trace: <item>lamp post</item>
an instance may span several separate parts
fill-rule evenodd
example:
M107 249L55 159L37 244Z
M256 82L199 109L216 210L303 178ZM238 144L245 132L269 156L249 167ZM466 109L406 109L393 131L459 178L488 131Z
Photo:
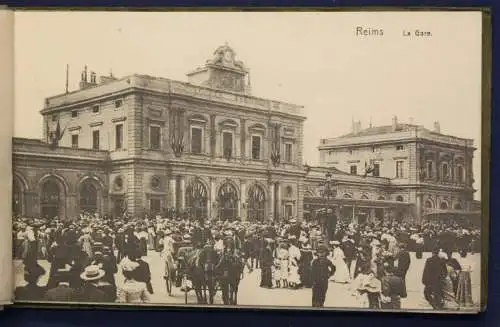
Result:
M327 203L325 208L323 208L323 220L322 224L323 230L327 233L325 233L327 237L328 241L332 240L335 232L336 226L336 218L333 213L332 209L327 208L329 200L336 197L336 189L334 189L334 182L332 179L332 175L329 171L325 175L325 180L323 194L322 194Z

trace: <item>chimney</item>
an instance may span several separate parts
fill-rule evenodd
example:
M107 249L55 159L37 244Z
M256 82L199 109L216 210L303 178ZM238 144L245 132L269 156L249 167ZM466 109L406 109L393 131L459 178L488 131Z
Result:
M434 122L434 132L437 133L441 133L440 125L439 121L435 121L437 122Z
M394 132L396 131L398 127L398 123L397 116L393 116L392 121L392 131Z

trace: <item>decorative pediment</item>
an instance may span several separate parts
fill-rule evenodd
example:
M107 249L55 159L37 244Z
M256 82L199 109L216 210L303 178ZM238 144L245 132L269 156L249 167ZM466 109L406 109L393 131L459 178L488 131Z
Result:
M283 136L286 137L291 138L289 137L294 137L295 135L295 130L293 128L289 128L285 127L284 130Z
M252 125L248 128L249 130L249 132L260 133L265 133L266 128L263 124L257 123Z
M208 121L208 119L204 116L200 114L194 114L188 117L188 119L189 123L194 124L206 124Z
M88 125L91 127L97 127L103 125L103 122L101 121L99 122L93 122Z
M235 120L231 119L225 119L219 123L219 125L221 128L225 128L236 129L239 125Z
M116 118L112 119L112 122L115 123L122 122L126 120L126 117L118 117L120 118Z
M150 116L155 117L161 117L163 113L163 110L159 108L155 108L149 107L148 109Z
M73 127L69 127L68 130L71 132L77 132L81 130L81 126L71 126Z

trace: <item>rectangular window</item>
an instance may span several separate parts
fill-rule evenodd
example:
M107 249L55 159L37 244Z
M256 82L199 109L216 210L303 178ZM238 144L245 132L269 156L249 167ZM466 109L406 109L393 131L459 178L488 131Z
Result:
M201 154L202 152L202 128L196 127L192 127L191 130L191 152L195 154Z
M100 144L99 145L100 139L100 134L99 130L94 130L92 133L92 149L97 150L99 150Z
M115 100L115 108L118 108L122 106L123 102L121 99L117 99L119 100Z
M223 138L222 142L223 150L223 156L226 157L232 157L233 155L232 150L233 152L233 134L229 132L223 132Z
M71 117L74 118L78 117L78 111L74 110L72 111L71 112Z
M457 178L458 182L463 182L464 180L464 168L462 166L458 166L457 169Z
M78 148L78 142L79 136L78 134L74 134L71 136L72 146L74 148Z
M426 177L429 178L433 178L433 162L431 161L427 161L426 164Z
M350 168L350 174L355 175L357 175L357 166L355 165L351 165Z
M95 113L99 113L100 111L100 109L99 105L96 105L92 107L92 112Z
M292 161L293 156L292 151L292 144L290 143L286 143L285 146L285 162L291 163Z
M160 149L161 147L161 128L158 126L151 125L150 128L150 148L153 149Z
M448 163L442 163L441 176L445 179L447 179L449 176L449 168Z
M380 164L378 163L374 163L373 166L374 167L373 174L371 174L375 177L379 177L380 175Z
M52 117L52 121L54 121L54 122L58 120L59 116L58 118L58 115L53 115Z
M161 212L161 200L159 199L150 199L150 213L153 215L160 214Z
M396 148L397 151L401 151L404 150L404 146L402 145L397 145Z
M252 159L255 160L260 160L261 156L261 137L259 136L252 136L252 145L251 143L252 149Z
M122 149L123 145L123 124L117 124L115 127L115 149L118 150Z
M404 165L404 161L396 161L396 178L404 178L404 171L403 169Z

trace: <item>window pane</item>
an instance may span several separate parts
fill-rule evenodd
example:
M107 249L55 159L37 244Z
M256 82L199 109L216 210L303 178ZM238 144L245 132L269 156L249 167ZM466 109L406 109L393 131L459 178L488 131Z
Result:
M380 174L380 165L377 163L375 163L374 166L373 176L378 177Z
M224 155L228 155L228 154L232 155L233 141L233 137L232 133L224 132L223 135L223 149Z
M76 134L74 135L72 135L72 147L77 148L78 146L78 135Z
M122 148L123 138L123 126L121 123L120 125L116 125L115 130L115 145L116 149L120 149Z
M357 173L357 166L353 165L350 167L350 172L351 174L356 175Z
M196 154L200 154L202 151L202 130L199 128L192 128L191 131L191 152Z
M99 143L100 135L98 130L94 131L93 130L92 137L92 148L95 150L99 150Z
M151 149L159 149L161 144L161 132L160 127L156 126L150 126L150 145Z
M285 145L285 161L287 162L291 162L292 160L292 144L288 143L286 144Z
M258 160L260 159L261 145L261 138L258 136L252 136L252 159L254 160Z

